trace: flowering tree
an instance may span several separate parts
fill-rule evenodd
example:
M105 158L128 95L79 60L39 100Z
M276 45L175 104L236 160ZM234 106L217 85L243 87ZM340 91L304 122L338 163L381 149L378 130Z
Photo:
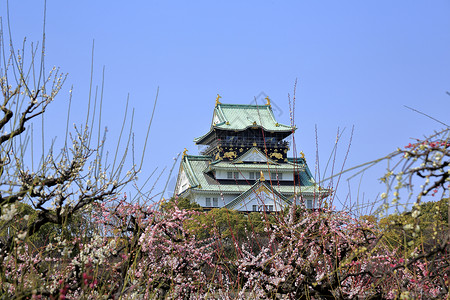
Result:
M450 179L450 144L449 140L450 127L446 128L414 143L411 143L382 159L389 161L387 173L381 179L386 185L386 192L380 195L384 202L382 209L386 211L394 209L394 214L385 219L382 225L385 232L385 241L393 248L397 248L408 266L415 264L420 267L422 276L413 280L422 285L424 290L433 290L437 299L448 297L449 291L450 255L450 225L449 221L450 209L449 187ZM437 198L437 203L427 202ZM393 234L401 239L392 239Z
M29 56L25 48L15 52L13 41L9 39L9 47L2 34L0 38L0 51L9 55L2 55L0 62L0 86L1 90L0 111L0 172L0 292L24 296L31 294L31 291L44 286L42 280L48 284L55 278L44 265L50 267L55 256L46 251L56 251L51 245L52 240L46 238L47 250L42 252L39 244L35 244L37 234L41 235L52 226L59 233L55 235L62 248L57 250L60 257L67 257L81 241L79 237L68 240L62 239L61 230L87 230L82 224L88 225L87 219L93 203L104 201L116 196L124 186L133 181L139 169L133 165L125 175L123 170L126 166L126 150L123 155L116 153L117 161L112 166L105 163L104 150L104 138L98 140L92 139L94 128L87 125L93 122L93 116L88 115L85 125L75 127L73 133L66 127L66 138L61 150L57 151L53 143L46 153L42 152L38 164L33 149L34 134L33 129L33 122L38 120L42 123L48 107L56 99L67 77L54 67L46 74L43 49L31 48L29 62L25 58ZM50 295L54 292L50 290L42 290L42 295ZM41 132L41 142L43 150L45 132Z
M448 190L450 178L449 128L409 145L383 158L363 165L369 167L384 160L388 160L388 171L381 180L386 184L386 192L380 195L383 202L379 212L381 217L389 214L378 223L373 216L357 219L350 217L350 212L335 212L327 209L312 212L301 209L299 215L292 207L290 217L270 225L270 241L259 252L253 253L242 247L243 256L238 261L239 274L244 280L239 289L242 297L249 294L253 297L270 298L283 297L299 299L371 298L404 299L441 299L449 297L450 273L450 233L448 219L450 210ZM437 204L424 202L427 195L439 196ZM415 185L420 185L420 189L415 189Z
M355 219L342 212L334 212L326 210L313 212L301 210L297 215L292 212L290 218L284 223L273 225L270 242L258 253L252 253L243 248L243 256L238 262L239 273L244 279L244 283L240 290L241 296L249 294L253 297L272 298L283 295L297 299L328 299L379 298L394 299L408 295L414 298L439 299L449 293L442 284L448 283L448 255L444 257L440 256L437 261L426 260L426 255L416 255L404 259L400 253L390 249L383 241L383 233L378 230L375 223Z

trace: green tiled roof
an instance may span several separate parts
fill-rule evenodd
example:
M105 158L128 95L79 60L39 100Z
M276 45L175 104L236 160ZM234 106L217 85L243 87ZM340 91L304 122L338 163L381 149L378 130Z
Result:
M287 158L288 162L295 164L302 165L306 166L305 167L305 176L308 178L313 178L313 176L307 165L306 160L307 159L299 157L293 158L289 158L289 157Z
M197 168L198 168L198 162L205 162L210 163L208 162L212 159L208 156L195 156L187 155L182 158L182 166L185 171L186 171L186 175L188 178L190 185L193 187L199 186L201 183L198 179L198 174L201 174Z
M219 104L214 108L213 119L210 131L206 134L195 139L194 142L198 142L211 133L215 129L226 130L241 131L253 127L258 127L271 132L289 132L296 129L287 125L279 124L275 119L272 109L270 105L250 105L228 104Z
M246 192L251 186L250 184L221 184L214 179L211 175L205 172L209 169L212 158L209 156L197 156L185 155L182 159L182 167L186 172L191 188L184 192L183 194L187 192L191 189L197 193L206 192L204 193L219 192L225 194L234 194ZM298 186L293 186L273 185L274 190L288 197L293 195L296 193L310 194L311 195L325 193L325 190L319 190L310 180L308 167L304 172L301 172L302 181L310 185ZM235 164L234 167L237 171L240 169L242 165L249 165L247 164ZM264 170L260 164L259 166L259 170ZM217 164L225 164L227 163L220 162ZM278 169L284 163L277 166ZM293 168L291 164L289 164L289 168Z

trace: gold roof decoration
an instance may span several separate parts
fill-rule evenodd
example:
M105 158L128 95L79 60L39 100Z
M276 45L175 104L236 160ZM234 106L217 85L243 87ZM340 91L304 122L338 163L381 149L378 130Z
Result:
M263 171L260 171L260 181L265 181L265 179Z
M219 101L220 98L222 98L218 93L217 95L215 105L216 106L219 104L221 104Z

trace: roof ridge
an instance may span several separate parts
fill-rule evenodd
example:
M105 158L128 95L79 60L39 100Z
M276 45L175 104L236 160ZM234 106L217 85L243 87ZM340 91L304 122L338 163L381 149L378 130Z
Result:
M185 157L188 158L199 158L208 159L208 160L212 158L212 156L208 155L187 155L186 153Z
M239 106L244 107L261 108L270 108L271 106L263 104L262 105L254 104L237 104L229 103L231 104L225 103L221 103L216 106Z

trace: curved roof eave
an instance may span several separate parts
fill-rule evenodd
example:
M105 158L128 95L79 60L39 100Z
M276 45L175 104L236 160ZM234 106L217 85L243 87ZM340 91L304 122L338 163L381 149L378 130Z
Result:
M193 140L196 144L198 144L203 140L209 136L215 130L231 131L235 132L237 131L239 132L244 131L250 128L258 128L262 129L267 132L271 132L290 133L298 128L294 127L288 127L285 125L282 126L286 126L286 129L280 129L282 130L276 129L277 130L272 129L268 129L261 125L250 125L242 129L230 128L217 127L218 123L217 125L211 127L210 131L207 133Z

